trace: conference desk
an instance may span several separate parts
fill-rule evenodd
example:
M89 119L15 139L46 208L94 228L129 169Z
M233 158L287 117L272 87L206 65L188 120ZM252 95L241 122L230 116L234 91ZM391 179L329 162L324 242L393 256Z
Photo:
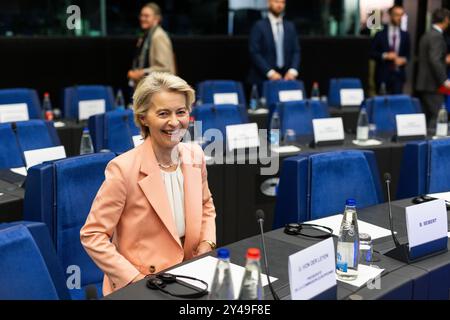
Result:
M387 257L382 254L395 246L390 236L374 240L374 250L380 253L375 256L380 260L373 263L383 270L378 287L363 286L358 288L349 284L338 281L337 288L337 299L344 300L403 299L449 299L450 279L450 251L424 260L409 264ZM284 233L282 228L265 233L268 259L272 276L278 278L273 284L274 289L282 300L290 300L290 295L288 272L288 256L321 241L300 236L291 236ZM147 289L145 280L142 280L105 297L110 300L121 299L147 299L151 300L176 299L158 291ZM385 228L389 227L388 210L386 203L357 211L359 219ZM248 247L260 247L260 236L253 236L225 246L230 250L231 262L241 266L245 266L245 254ZM394 227L401 242L405 242L406 232L404 213L404 208L411 204L411 199L393 202ZM186 288L177 284L170 284L168 289L177 293L186 293ZM269 288L264 287L265 299L270 300L272 298ZM198 259L208 255L215 256L215 251L195 259ZM336 246L337 237L333 237ZM181 265L191 262L186 260Z
M23 203L24 193L25 191L22 187L23 180L23 176L18 175L8 170L0 170L0 223L4 222L8 222L20 220L22 217Z

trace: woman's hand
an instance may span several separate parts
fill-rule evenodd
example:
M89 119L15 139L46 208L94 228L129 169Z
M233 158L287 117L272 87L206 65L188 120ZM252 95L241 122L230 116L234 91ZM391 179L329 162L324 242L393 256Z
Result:
M195 256L201 255L208 252L212 251L212 249L209 243L202 241L198 246L195 253Z

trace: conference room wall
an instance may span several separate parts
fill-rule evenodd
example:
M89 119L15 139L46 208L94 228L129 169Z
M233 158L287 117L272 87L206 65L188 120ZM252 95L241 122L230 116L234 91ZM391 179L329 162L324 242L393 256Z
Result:
M37 89L41 97L45 91L50 92L54 105L60 104L62 87L80 84L107 84L117 88L127 88L126 74L131 65L136 38L128 37L103 37L99 38L83 37L74 38L60 37L0 37L0 88L19 87L29 87ZM249 61L247 37L210 36L172 37L177 62L178 74L192 84L207 79L232 79L245 82L248 73ZM305 83L308 95L313 81L319 81L321 94L326 94L328 90L328 82L330 77L356 77L362 79L365 90L367 88L368 62L370 39L365 37L304 37L300 39L302 53L300 77ZM130 93L126 90L125 95L127 99Z

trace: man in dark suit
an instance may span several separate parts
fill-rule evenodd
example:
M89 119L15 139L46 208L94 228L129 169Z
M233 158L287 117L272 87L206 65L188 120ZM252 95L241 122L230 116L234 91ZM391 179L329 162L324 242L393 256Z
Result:
M249 75L249 82L260 87L264 80L278 80L282 79L289 80L295 80L298 76L298 71L300 60L300 48L296 31L294 24L282 18L286 2L285 0L268 0L268 6L269 12L268 17L255 23L251 31L249 42L249 49L251 60L251 67Z
M381 83L385 84L386 93L391 94L399 94L403 92L403 86L406 80L405 67L410 57L410 40L408 32L404 31L400 29L401 21L404 11L403 7L399 5L395 5L389 9L390 23L384 27L384 29L376 34L372 42L371 53L371 58L376 61L375 79L377 92L380 92Z
M426 113L428 123L430 128L434 127L439 110L444 102L444 98L443 94L438 93L438 89L442 86L450 90L450 82L447 77L446 68L446 64L449 59L446 59L446 44L443 33L448 27L450 23L450 10L442 8L434 11L432 15L432 21L433 25L430 31L424 34L420 40L419 47L418 72L416 84L416 89L420 95L421 101Z

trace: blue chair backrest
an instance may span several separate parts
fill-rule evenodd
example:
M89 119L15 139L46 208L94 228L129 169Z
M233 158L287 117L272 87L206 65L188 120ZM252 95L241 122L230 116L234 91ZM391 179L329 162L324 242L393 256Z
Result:
M215 104L214 97L215 94L226 93L236 93L238 98L238 104L246 105L246 101L242 83L238 81L228 80L208 80L199 83L197 91L198 98L201 100L202 104Z
M8 104L27 103L29 119L38 119L42 118L41 109L41 105L36 90L32 89L22 88L16 88L12 89L0 89L0 109L2 104Z
M140 133L134 122L133 111L128 109L126 110L116 110L97 115L91 116L88 123L90 134L92 138L95 151L98 152L103 149L107 149L113 152L120 153L126 152L134 147L133 136L141 134Z
M313 130L312 121L313 119L329 117L328 108L323 102L315 100L303 100L301 101L293 101L280 103L278 107L281 123L281 133L283 137L288 129L294 130L297 137L302 136L313 136Z
M12 128L11 123L0 123L0 169L4 169L21 167L25 166L23 157L22 152L18 143L17 138Z
M306 99L306 95L303 81L297 80L286 80L270 81L268 80L263 83L263 96L265 97L267 106L272 113L276 106L280 102L280 97L279 95L280 91L298 90L302 91L303 99Z
M105 100L105 112L113 110L114 106L114 96L112 88L110 86L96 85L84 85L80 86L68 87L64 89L63 103L64 107L64 117L68 119L78 119L79 113L79 102L86 100Z
M387 96L379 96L372 98L366 99L365 104L369 118L369 122L375 124L376 126L377 133L386 134L396 134L396 115L401 114L406 114L421 113L422 111L418 99L405 95L389 95Z
M24 203L24 216L25 220L44 222L48 227L59 259L65 271L68 266L75 265L81 267L81 286L101 283L103 274L92 261L82 246L79 237L80 230L85 222L96 194L104 179L104 171L108 162L115 157L115 153L107 152L78 156L46 163L32 167L28 172ZM75 290L71 290L72 297L77 296Z
M60 145L60 141L55 128L52 122L41 120L31 120L27 121L15 122L16 129L17 139L22 150L23 151L46 148L52 147Z
M328 95L328 104L333 107L341 107L341 97L340 95L341 89L363 89L362 84L360 79L356 78L334 78L330 79Z
M295 156L284 160L280 180L277 197L274 224L274 229L289 223L313 220L343 212L346 199L351 198L356 198L358 209L382 203L383 199L375 157L373 151L362 151L348 150Z
M450 191L450 159L450 139L444 139L442 140L409 142L405 145L400 173L399 182L397 192L397 199L413 197L424 194Z

